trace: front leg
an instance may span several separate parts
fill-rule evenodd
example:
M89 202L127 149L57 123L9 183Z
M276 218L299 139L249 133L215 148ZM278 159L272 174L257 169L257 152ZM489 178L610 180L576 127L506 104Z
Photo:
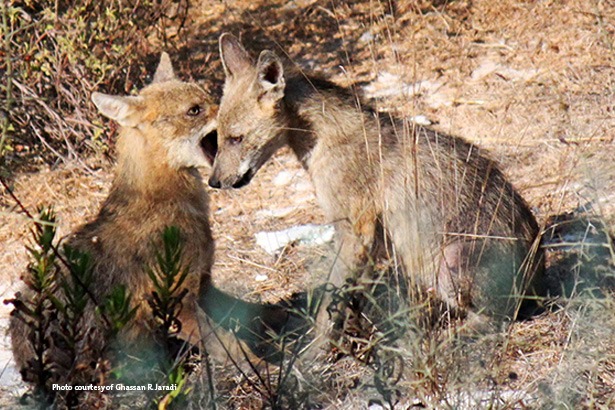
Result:
M369 254L361 237L357 236L349 226L340 223L336 225L336 240L335 240L337 251L335 259L328 282L332 286L338 288L342 286L349 280L354 280L362 274L363 269L369 260Z
M355 280L361 277L369 266L374 262L375 252L378 246L375 242L377 225L377 217L374 212L362 211L352 220L347 219L337 222L335 226L336 232L336 243L339 250L336 256L335 262L328 282L335 287L341 287L349 280Z
M316 322L317 335L320 339L330 341L343 350L348 350L342 347L344 336L350 333L355 333L357 329L353 329L353 325L357 323L357 317L360 313L360 305L361 293L357 285L362 277L371 271L374 261L376 218L368 218L365 213L363 218L359 218L353 223L346 221L340 221L336 226L336 243L339 249L331 272L326 291L321 294Z

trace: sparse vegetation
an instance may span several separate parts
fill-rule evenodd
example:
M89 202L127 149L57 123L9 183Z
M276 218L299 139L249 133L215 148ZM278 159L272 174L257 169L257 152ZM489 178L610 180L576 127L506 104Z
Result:
M376 107L409 117L422 115L441 131L461 136L489 150L531 206L542 227L553 299L544 314L477 339L463 336L463 323L429 329L419 324L421 307L392 306L381 311L378 296L391 297L398 285L364 284L354 290L366 293L366 298L355 298L364 314L357 323L366 334L356 333L348 344L359 358L322 352L314 357L295 356L291 348L280 370L257 363L242 377L237 368L213 366L210 381L200 369L188 376L181 366L159 380L178 381L181 393L155 397L160 408L186 402L196 407L256 409L278 407L345 409L380 403L384 408L565 408L606 409L615 407L615 302L612 285L614 272L615 180L615 138L613 45L615 36L613 3L605 0L546 2L472 0L430 1L261 1L236 0L221 2L88 2L15 1L2 4L0 65L0 109L2 178L11 173L11 187L32 210L43 199L54 204L59 216L56 238L94 214L111 182L107 154L112 154L114 129L106 133L88 98L92 90L124 94L142 86L162 50L181 57L178 70L219 90L223 82L216 42L220 32L232 31L252 50L280 46L300 68L323 71L336 82L364 92ZM211 192L212 228L216 241L216 264L211 272L215 283L246 300L275 302L308 288L327 274L331 260L329 249L290 245L273 257L254 245L253 233L307 222L324 222L305 175L288 153L277 156L243 192ZM2 297L10 298L27 263L23 248L29 226L5 191L0 194L0 214L5 222L0 228L0 267L9 286ZM116 333L130 319L129 296L119 288L102 309ZM14 387L1 389L0 405L14 406L18 395ZM41 262L50 267L58 261L40 251ZM43 310L54 309L52 301L42 298ZM50 372L41 358L38 369ZM39 322L39 334L44 334L45 322Z
M185 405L186 398L191 389L186 386L186 371L184 367L190 359L194 360L193 355L198 355L198 349L192 346L178 338L182 324L179 318L183 305L183 300L189 290L184 287L185 280L189 272L190 266L183 256L183 243L180 230L176 227L166 227L161 234L162 244L159 250L157 245L152 244L152 251L155 255L156 267L146 267L147 273L153 284L153 292L148 302L157 326L158 339L162 342L163 358L159 364L162 372L166 377L164 382L177 387L173 390L156 399L161 409L182 408L177 406Z
M32 245L27 248L32 258L24 280L27 292L4 302L14 306L13 315L26 324L27 340L34 352L34 357L25 365L23 379L33 384L32 396L36 402L50 404L57 408L85 406L101 406L105 402L98 391L79 391L76 386L100 386L120 382L155 380L162 385L172 385L176 388L162 394L146 394L161 409L181 408L192 388L186 385L189 369L185 367L195 349L177 338L182 323L177 316L181 310L182 298L188 291L181 286L189 270L182 258L181 234L177 228L169 227L161 233L161 251L153 247L158 264L156 268L145 267L155 287L150 303L152 317L159 326L158 331L162 349L154 354L151 362L139 363L143 358L150 359L146 352L138 361L124 353L115 341L119 332L135 318L138 307L132 306L130 294L122 284L114 288L100 300L95 299L89 286L93 270L90 255L66 246L59 253L56 239L56 216L52 209L42 208L32 230ZM94 304L96 311L108 327L102 345L91 343L90 326L83 322L88 304ZM54 388L58 383L71 388L61 390Z
M33 398L40 402L72 407L83 400L83 393L72 389L60 390L54 388L54 384L62 383L71 386L102 382L107 376L103 371L112 339L130 319L134 314L135 309L130 309L130 297L123 288L113 289L108 297L99 302L93 296L87 284L91 282L92 266L90 256L66 246L59 252L56 237L56 216L52 209L42 208L32 230L32 241L28 249L31 260L23 280L26 286L24 293L4 302L14 305L12 314L26 325L22 328L27 332L24 342L29 344L34 356L24 365L23 378L33 384ZM108 342L100 346L89 345L89 327L84 325L84 318L88 304L101 303L100 316L108 326ZM90 365L87 358L94 358L95 368Z
M28 266L27 273L23 279L27 287L32 290L33 296L29 301L21 302L18 298L5 301L5 303L12 303L15 307L13 314L26 323L29 330L28 339L35 353L34 359L29 362L29 367L23 375L24 379L32 382L34 386L34 396L49 399L54 398L51 391L52 373L52 365L46 356L46 352L50 347L50 341L49 336L52 316L49 312L54 308L52 296L58 286L56 279L57 272L56 255L52 246L55 236L55 216L53 211L42 209L39 214L40 221L36 223L32 233L32 244L28 249L32 260Z
M183 298L189 291L182 286L189 272L189 265L183 266L181 238L179 229L175 227L168 227L162 233L162 251L153 246L153 250L157 263L157 267L146 267L147 273L154 286L154 290L148 302L158 325L158 330L166 346L166 350L170 351L169 342L181 332L181 323L178 317L182 307Z
M79 160L83 154L107 154L111 146L109 138L89 101L90 94L96 90L122 94L141 88L147 76L148 65L155 62L159 53L151 50L150 40L166 42L168 34L165 29L170 11L174 13L176 36L181 30L181 21L186 18L186 4L182 1L122 1L107 3L86 0L75 2L45 0L41 1L2 1L1 37L4 51L1 56L0 71L5 79L0 86L2 98L2 132L0 142L0 164L3 174L16 167L70 160Z

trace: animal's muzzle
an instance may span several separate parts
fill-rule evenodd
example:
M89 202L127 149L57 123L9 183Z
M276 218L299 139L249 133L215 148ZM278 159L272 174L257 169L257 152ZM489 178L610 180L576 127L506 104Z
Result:
M240 188L248 184L251 180L254 174L252 170L253 169L248 169L248 171L237 181L231 186L234 188Z

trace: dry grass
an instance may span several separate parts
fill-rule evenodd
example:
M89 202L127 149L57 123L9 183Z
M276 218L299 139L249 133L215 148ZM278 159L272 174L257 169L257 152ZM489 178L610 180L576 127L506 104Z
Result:
M371 84L373 92L421 83L415 92L372 99L372 104L400 115L426 115L439 130L459 135L488 149L535 211L543 227L555 214L594 215L605 221L605 229L612 233L615 220L615 5L612 1L596 0L530 2L518 0L430 1L241 1L195 3L180 38L171 37L166 46L183 73L206 81L213 93L219 93L222 75L217 53L217 36L227 30L242 35L249 49L273 48L281 54L285 52L302 68L320 70L339 83L359 88ZM608 408L615 405L615 309L612 296L604 298L575 296L558 300L560 309L512 326L509 332L467 347L441 336L428 343L409 338L402 346L407 370L399 384L404 409L420 402L428 407L451 408L467 403L468 395L492 398L494 408L550 408L557 405L587 408ZM275 301L307 287L313 280L310 267L319 257L309 249L294 247L273 258L255 245L254 233L309 222L324 223L306 174L286 151L265 166L251 184L239 191L211 191L211 215L217 250L213 281L224 289L251 300ZM30 209L41 203L54 203L61 221L60 234L65 234L95 213L110 184L112 166L97 157L85 159L99 170L92 172L74 164L14 175L14 191ZM314 396L329 409L363 406L379 393L363 385L373 383L371 370L348 359L318 368L317 374L299 370L305 388L325 388ZM27 236L27 223L6 195L1 197L0 271L4 273L0 297L11 296L26 260L23 244ZM226 386L230 405L240 408L259 408L263 401L247 383L230 381ZM549 273L558 279L562 269L582 275L586 262L597 256L584 249L577 265L559 263L570 254L554 247L549 249ZM163 48L160 38L152 34L151 46Z

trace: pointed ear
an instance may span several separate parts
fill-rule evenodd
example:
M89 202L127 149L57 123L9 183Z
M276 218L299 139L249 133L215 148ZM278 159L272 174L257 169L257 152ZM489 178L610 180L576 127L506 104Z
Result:
M262 94L266 95L275 101L281 99L284 95L285 82L282 62L278 56L273 52L268 50L263 50L260 55L257 63L258 83L262 90Z
M167 52L162 52L159 64L154 75L153 83L159 83L173 80L176 78L171 61L169 56Z
M136 114L139 110L141 105L142 99L141 97L126 96L127 97L115 96L94 92L91 97L93 102L101 113L107 117L119 123L120 125L128 127L133 127L137 125L138 119Z
M229 78L237 75L254 65L252 59L236 37L228 33L221 34L219 41L219 46L222 63L226 77Z

